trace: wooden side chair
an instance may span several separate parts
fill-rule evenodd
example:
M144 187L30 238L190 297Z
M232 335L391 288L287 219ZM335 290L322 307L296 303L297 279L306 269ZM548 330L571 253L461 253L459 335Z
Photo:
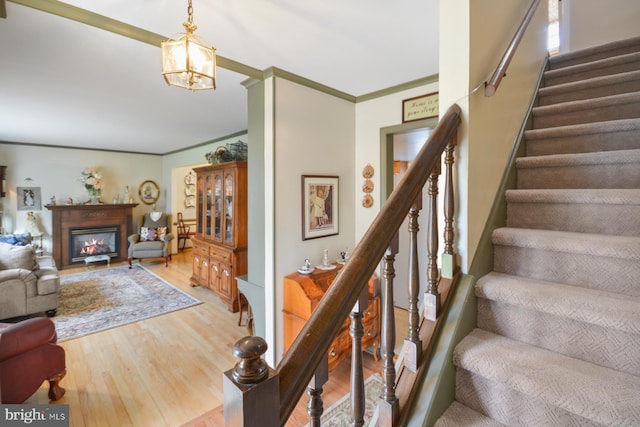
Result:
M178 250L185 250L186 241L190 239L190 238L194 233L190 231L190 226L185 224L183 218L182 212L177 212L177 230ZM180 247L180 242L182 239L182 247Z

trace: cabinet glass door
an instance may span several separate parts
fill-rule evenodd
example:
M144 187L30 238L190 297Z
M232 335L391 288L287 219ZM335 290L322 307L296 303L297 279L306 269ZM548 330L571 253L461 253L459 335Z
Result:
M212 188L211 177L206 175L206 193L205 200L204 213L206 217L206 223L204 231L205 236L209 236L211 233L211 220Z
M233 204L234 182L233 176L231 173L227 173L225 177L225 242L232 242L233 240L232 236L233 224Z
M204 221L203 214L204 204L203 206L204 200L204 179L200 176L197 181L197 213L196 211L197 234L202 235L203 233L203 227Z
M222 215L222 201L223 192L222 183L222 179L221 175L215 175L215 228L214 239L221 239Z

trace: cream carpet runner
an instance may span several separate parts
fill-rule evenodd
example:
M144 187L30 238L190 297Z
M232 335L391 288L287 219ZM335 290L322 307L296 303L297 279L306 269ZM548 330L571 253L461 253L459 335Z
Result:
M507 226L493 231L494 271L477 281L478 311L477 328L456 347L453 360L457 368L456 400L437 422L435 426L640 426L640 37L551 58L539 96L539 105L532 110L533 129L525 133L526 155L516 161L518 188L507 192Z

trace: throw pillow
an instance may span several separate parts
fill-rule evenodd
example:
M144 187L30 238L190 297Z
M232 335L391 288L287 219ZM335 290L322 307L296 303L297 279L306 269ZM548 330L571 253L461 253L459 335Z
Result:
M15 269L19 268L31 271L35 270L39 267L36 260L35 248L31 245L21 246L12 246L6 247L3 243L2 257L0 257L0 270Z
M167 227L150 228L148 227L141 227L141 231L140 236L141 241L153 241L160 240L164 238L166 234Z

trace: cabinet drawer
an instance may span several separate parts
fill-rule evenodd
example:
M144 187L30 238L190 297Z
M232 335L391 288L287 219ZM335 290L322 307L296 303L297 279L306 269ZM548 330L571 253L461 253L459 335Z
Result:
M232 251L221 248L220 247L212 246L210 249L210 257L215 258L220 261L223 262L229 263L231 260L232 255Z
M377 297L372 300L369 301L369 304L367 308L363 314L363 323L365 323L374 317L378 317L377 316L379 312L379 301L380 301L379 297Z
M195 243L197 244L193 244L192 252L194 256L199 256L203 258L205 258L209 256L209 246Z

